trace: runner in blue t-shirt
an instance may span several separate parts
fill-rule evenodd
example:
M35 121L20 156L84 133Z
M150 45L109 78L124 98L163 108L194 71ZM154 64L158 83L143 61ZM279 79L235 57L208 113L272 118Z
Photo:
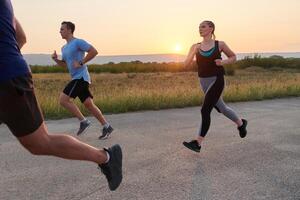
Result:
M12 6L10 0L0 0L0 121L7 125L11 132L28 151L35 155L50 155L67 159L91 161L98 164L108 181L110 190L115 190L120 184L122 180L122 153L120 145L114 145L108 149L98 149L82 142L71 136L62 134L49 134L37 101L35 95L30 71L26 62L23 58L20 52L20 48L26 43L26 36L19 22L15 19Z
M75 29L75 25L71 22L65 21L61 23L60 33L63 39L65 39L67 43L62 47L62 58L63 59L59 60L55 50L51 57L58 65L62 66L67 67L70 73L72 80L68 83L63 91L60 95L60 104L63 106L76 116L80 121L80 126L77 135L80 135L89 126L91 122L83 116L78 107L71 100L71 98L75 99L78 96L80 100L89 111L96 117L99 122L103 125L102 134L98 139L106 139L110 135L113 130L112 126L107 122L100 110L93 102L93 97L89 89L89 84L91 84L91 79L87 67L86 63L95 57L98 53L96 49L85 41L84 40L75 38L73 35ZM85 57L85 52L88 54Z

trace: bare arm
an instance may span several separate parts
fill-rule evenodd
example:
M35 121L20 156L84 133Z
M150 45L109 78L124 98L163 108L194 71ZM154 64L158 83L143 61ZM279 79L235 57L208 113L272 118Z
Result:
M185 68L189 66L192 62L194 58L195 54L197 50L197 44L193 44L195 45L192 45L186 58L184 62L184 66Z
M66 67L67 65L65 61L61 60L59 60L57 55L55 50L54 52L51 57L52 57L52 59L56 62L58 66Z
M94 58L98 53L98 51L92 46L88 51L87 55L85 57L82 61L83 65L84 64L88 62Z
M224 60L222 60L222 64L231 64L235 62L236 60L236 54L229 48L225 42L221 41L220 42L220 49L228 58Z
M94 58L98 53L98 52L92 45L89 50L86 52L88 52L86 56L85 56L81 62L81 65L78 61L74 61L74 67L77 68L81 67L84 64L88 62Z
M23 47L26 42L26 36L24 31L21 25L18 20L14 17L14 26L16 33L16 38L18 45L20 49Z

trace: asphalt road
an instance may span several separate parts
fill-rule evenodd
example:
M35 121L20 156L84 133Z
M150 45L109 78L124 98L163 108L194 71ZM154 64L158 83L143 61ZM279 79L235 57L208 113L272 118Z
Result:
M91 117L93 124L80 139L85 142L98 147L109 146L118 142L123 148L124 162L124 177L123 182L116 192L110 192L104 176L100 173L95 164L82 161L72 161L46 156L33 156L23 149L4 125L0 125L0 200L8 199L37 200L44 199L57 200L70 199L74 200L81 199L86 200L105 199L109 200L144 199L155 200L159 199L172 200L199 199L216 200L258 200L262 199L279 200L300 200L300 98L282 99L228 104L249 122L247 137L243 139L239 137L235 125L229 120L214 110L212 114L212 124L200 154L194 153L183 147L182 141L192 139L198 129L200 117L200 107L108 115L107 118L116 129L111 138L101 142L97 138L101 130L99 124ZM75 118L55 121L46 121L50 132L63 132L67 131L74 136L79 124Z

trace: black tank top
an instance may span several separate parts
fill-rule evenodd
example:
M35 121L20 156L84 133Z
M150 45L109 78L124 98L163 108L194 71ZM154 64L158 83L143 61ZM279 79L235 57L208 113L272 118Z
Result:
M198 76L201 77L209 77L213 76L224 75L225 73L224 67L222 66L217 66L215 62L215 59L221 59L221 54L219 50L219 43L216 39L214 50L210 56L205 56L201 55L200 50L201 49L198 49L196 54L196 58L198 69Z

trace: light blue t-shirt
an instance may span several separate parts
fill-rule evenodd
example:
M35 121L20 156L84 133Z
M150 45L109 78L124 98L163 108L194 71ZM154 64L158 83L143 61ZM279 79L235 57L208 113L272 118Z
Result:
M84 57L86 52L91 48L91 45L85 41L81 39L74 38L65 45L62 48L62 58L66 63L69 71L73 81L75 79L79 79L83 78L86 81L90 83L91 83L91 81L89 73L87 67L87 65L84 65L76 69L73 65L74 61L82 61Z

